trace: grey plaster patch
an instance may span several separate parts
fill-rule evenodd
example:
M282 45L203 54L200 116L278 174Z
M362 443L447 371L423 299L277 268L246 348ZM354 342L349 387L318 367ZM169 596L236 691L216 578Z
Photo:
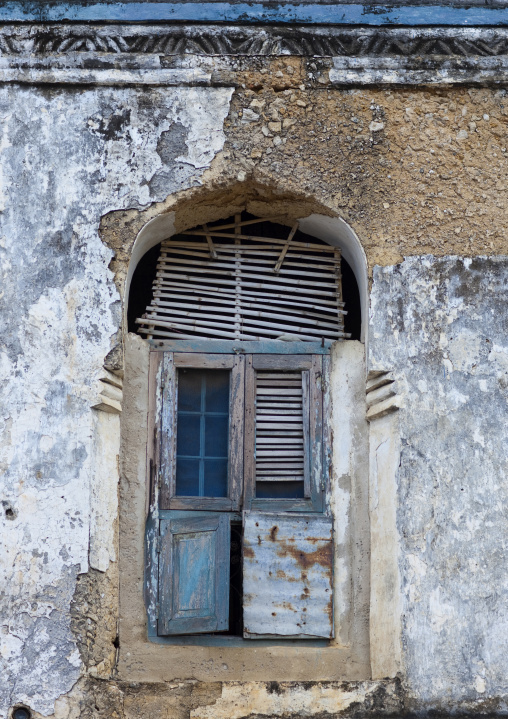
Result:
M508 319L506 313L508 297L508 260L504 258L434 258L430 256L407 259L399 266L374 269L370 343L370 369L392 368L400 383L404 406L399 413L402 447L398 483L398 527L401 539L401 574L403 582L403 647L409 690L423 704L450 709L458 701L482 702L484 694L501 705L508 695L508 583L505 558L507 529L506 502L508 491L508 429L505 421L508 402Z
M157 143L156 151L160 158L162 166L154 175L149 183L150 191L153 196L162 197L168 193L168 188L175 189L180 186L182 182L189 179L194 174L194 167L181 160L187 152L186 140L188 136L187 129L179 122L175 122L168 131L162 132Z

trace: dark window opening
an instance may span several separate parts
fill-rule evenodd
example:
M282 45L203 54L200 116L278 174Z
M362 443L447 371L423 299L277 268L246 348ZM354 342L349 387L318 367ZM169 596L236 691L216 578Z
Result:
M128 331L132 333L137 333L136 318L141 316L145 311L152 299L152 285L156 272L156 268L162 245L158 244L152 248L142 257L134 271L131 282L127 315L128 325Z
M240 522L233 522L231 525L231 543L230 566L230 585L229 608L229 629L225 634L233 636L243 636L243 579L242 556L242 526Z
M361 311L360 296L357 282L353 271L347 261L342 257L341 261L342 283L342 291L343 299L347 313L344 319L344 326L345 332L351 335L350 339L355 340L360 340L361 336L361 321L362 323Z

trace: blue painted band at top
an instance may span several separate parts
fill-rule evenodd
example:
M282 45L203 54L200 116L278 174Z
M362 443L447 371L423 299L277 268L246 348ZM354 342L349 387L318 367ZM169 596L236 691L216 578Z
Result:
M153 22L168 21L217 23L226 22L241 24L259 23L282 24L332 24L381 26L386 25L419 26L429 25L454 26L508 26L508 8L490 7L463 7L439 5L409 5L404 7L352 4L267 4L260 2L240 3L212 2L98 2L94 3L76 2L56 2L48 3L14 1L0 3L0 22L57 22L61 21L90 22Z

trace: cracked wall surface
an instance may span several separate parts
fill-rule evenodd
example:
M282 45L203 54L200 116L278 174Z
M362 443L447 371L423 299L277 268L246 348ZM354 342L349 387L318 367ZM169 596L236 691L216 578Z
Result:
M109 89L61 91L3 87L0 93L2 175L0 260L2 272L0 361L2 378L0 393L2 432L0 455L4 496L17 515L11 520L3 516L2 611L0 703L4 714L14 702L23 702L42 714L52 713L55 699L70 690L84 668L71 627L70 607L79 574L88 572L93 481L110 483L116 493L117 475L100 476L91 465L94 427L93 411L101 369L120 321L119 299L108 266L112 254L96 233L102 215L115 207L140 207L164 197L182 184L193 185L225 142L222 127L232 90L199 88L145 91ZM89 630L98 622L84 614ZM171 143L167 132L175 127Z
M0 86L0 269L0 470L2 477L0 613L0 707L5 717L13 703L25 703L38 715L67 719L85 717L222 717L380 715L436 707L444 711L502 711L506 701L507 589L504 568L506 439L504 425L507 380L505 300L508 215L508 97L504 88L341 88L334 79L331 61L290 56L205 60L210 74L217 68L217 85L198 86L192 66L179 87L115 85L114 67L103 86L70 84ZM392 371L398 384L401 457L394 490L401 587L389 587L401 597L401 681L262 683L180 681L133 683L116 678L118 602L117 489L118 413L97 420L103 406L115 407L120 389L110 390L110 402L100 398L104 362L122 380L121 320L129 260L136 236L149 220L165 214L177 231L245 209L260 216L274 211L287 221L316 213L345 219L361 240L372 284L368 371Z
M480 711L505 711L508 692L506 652L508 617L506 562L507 431L505 419L508 399L508 357L506 303L508 298L508 258L421 257L406 259L400 266L375 269L372 302L371 367L390 365L400 380L403 408L399 413L402 449L398 478L397 521L401 542L400 568L402 579L403 623L403 648L406 678L416 706L477 705Z

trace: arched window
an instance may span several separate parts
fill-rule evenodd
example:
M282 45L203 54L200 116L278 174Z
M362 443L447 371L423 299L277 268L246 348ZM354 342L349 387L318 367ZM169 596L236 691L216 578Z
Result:
M297 224L290 227L244 213L235 217L201 226L172 237L151 249L140 262L134 275L129 307L129 329L151 338L167 339L200 338L261 340L278 338L283 335L304 340L351 338L359 339L361 321L357 283L349 265L342 257L340 249L300 231Z
M153 637L223 633L251 639L273 637L308 639L333 638L333 524L328 499L330 491L330 432L329 423L330 349L335 341L360 336L358 290L338 248L268 218L255 218L245 213L172 236L146 254L132 277L128 325L151 342L150 370L154 440L151 451L150 506L147 534L148 559L147 586L149 632ZM353 319L348 324L349 303Z

